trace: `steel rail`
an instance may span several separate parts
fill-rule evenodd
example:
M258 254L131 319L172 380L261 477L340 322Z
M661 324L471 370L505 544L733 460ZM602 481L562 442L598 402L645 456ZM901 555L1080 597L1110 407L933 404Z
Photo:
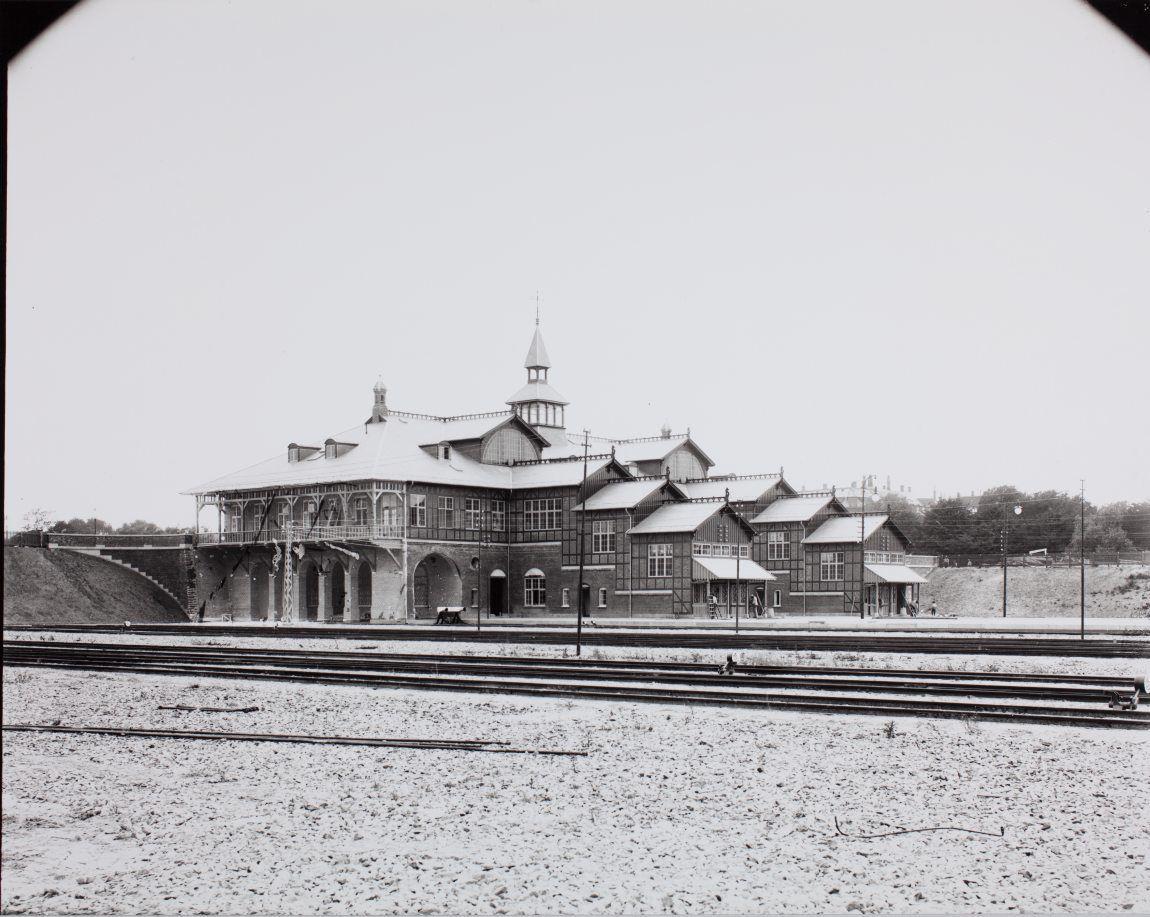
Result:
M1068 638L984 638L874 635L794 634L668 633L611 632L593 631L583 634L583 645L696 648L915 653L943 653L973 655L1050 655L1070 657L1150 658L1150 640L1084 640ZM80 625L55 625L50 628L23 626L5 629L69 632L118 633L311 639L373 639L379 641L414 641L570 645L573 636L566 630L460 630L444 627L382 631L368 626L319 628L309 627L257 627L189 624L185 625L139 625L115 627Z
M1078 707L1039 707L1017 704L968 703L904 698L866 698L793 694L774 694L750 690L739 691L595 684L543 683L484 677L411 676L394 674L195 664L124 663L101 666L80 663L85 667L142 674L270 680L309 684L332 684L498 694L744 707L803 712L846 713L877 716L918 716L1037 723L1053 723L1109 728L1150 728L1150 714L1133 711L1094 710ZM48 667L76 667L72 662L46 662Z
M1137 690L1133 677L1106 687L1099 685L980 684L976 673L958 682L910 678L894 673L883 675L860 675L847 668L832 675L774 674L750 668L731 674L717 674L715 668L663 671L638 662L606 662L571 665L520 665L513 656L498 663L473 662L465 657L449 660L418 660L343 654L313 655L297 651L270 653L239 648L229 651L205 651L206 647L190 653L166 647L134 647L130 645L92 650L81 644L63 645L37 644L15 648L4 645L4 663L36 665L59 663L94 668L114 668L137 664L160 665L228 664L242 667L277 666L314 670L426 673L548 679L744 687L764 687L882 693L1057 700L1106 703L1114 692L1132 693Z
M343 745L424 750L472 751L502 754L535 754L555 756L587 756L588 752L545 749L524 749L507 747L510 743L461 740L414 740L364 737L322 736L264 733L244 733L198 730L167 730L136 728L88 727L30 724L6 724L1 728L6 732L28 732L101 735L122 737L165 738L306 744Z
M714 672L719 659L709 662L626 659L589 659L582 657L484 655L472 654L363 653L377 647L358 647L358 652L303 649L274 649L187 644L151 644L80 642L70 643L24 640L3 640L3 649L37 646L115 651L176 652L203 654L234 652L271 659L310 659L347 661L370 660L451 663L458 662L550 667L627 666L663 672ZM857 676L870 675L911 679L1074 684L1129 689L1135 676L1098 676L1090 675L882 668L844 666L811 666L738 663L738 672L743 674Z

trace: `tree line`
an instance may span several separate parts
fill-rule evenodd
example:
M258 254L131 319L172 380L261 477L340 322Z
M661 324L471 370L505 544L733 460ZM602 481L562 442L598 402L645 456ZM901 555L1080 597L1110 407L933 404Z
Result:
M163 527L149 521L138 519L115 527L104 520L95 517L84 519L77 516L66 520L52 520L52 512L39 509L34 509L23 516L23 527L25 531L45 531L51 533L74 534L135 535L170 534L188 534L194 530L189 527Z
M911 541L915 552L938 555L993 554L1002 552L1004 528L1007 553L1016 555L1044 549L1050 554L1079 552L1082 540L1079 497L1056 491L1023 492L1011 485L1002 485L985 491L976 498L952 498L936 500L924 509L896 495L890 495L889 506L892 519ZM1087 552L1150 549L1150 502L1118 502L1100 506L1086 502L1084 547Z

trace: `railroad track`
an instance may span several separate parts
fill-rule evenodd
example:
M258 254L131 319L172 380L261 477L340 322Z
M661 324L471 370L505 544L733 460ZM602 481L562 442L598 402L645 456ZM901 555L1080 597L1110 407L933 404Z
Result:
M149 674L182 675L524 695L717 705L886 716L916 715L1125 728L1150 728L1150 712L1111 710L1105 705L1114 692L1128 696L1138 691L1134 677L1106 677L835 669L824 667L808 672L795 667L749 666L725 675L702 663L652 663L628 660L599 661L504 657L428 657L265 649L4 641L4 665L105 670ZM1043 705L1018 703L1039 700Z
M1150 658L1150 640L1077 639L1069 637L940 636L932 635L905 636L890 634L771 633L675 632L608 631L585 628L582 639L584 646L612 646L805 651L914 653L943 654L1128 658ZM129 633L151 635L204 636L312 639L367 639L382 642L422 641L572 645L575 633L570 629L482 629L439 627L392 629L369 625L318 628L294 626L260 627L217 624L155 625L142 624L129 626L55 625L48 627L21 624L4 628L11 631L102 633Z

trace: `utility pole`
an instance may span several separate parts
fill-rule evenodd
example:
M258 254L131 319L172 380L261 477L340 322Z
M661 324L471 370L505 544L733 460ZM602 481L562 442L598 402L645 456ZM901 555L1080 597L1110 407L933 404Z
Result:
M866 478L864 474L860 482L860 504L861 508L860 523L859 593L860 619L865 619L865 529L866 507Z
M1003 592L1003 617L1007 617L1007 550L1008 528L1008 504L1004 502L1003 507L1002 538ZM1016 504L1013 510L1016 515L1022 514L1022 504Z
M478 548L476 570L476 586L477 632L481 631L482 595L481 587L482 577L482 557L484 513L481 502L479 518Z
M585 558L585 543L587 510L585 504L587 497L586 493L587 473L588 465L589 431L584 429L584 450L582 484L580 490L580 501L583 505L580 518L579 552L577 616L576 639L576 645L575 656L581 656L581 641L582 621L584 605L584 592L583 585Z
M1080 479L1080 639L1085 640L1085 546L1084 483L1084 479Z
M741 557L741 545L736 543L734 547L735 549L736 569L735 592L735 633L739 634L741 592L741 571L740 567ZM725 498L725 506L729 507L729 497L730 489L726 487ZM739 517L735 514L737 521Z

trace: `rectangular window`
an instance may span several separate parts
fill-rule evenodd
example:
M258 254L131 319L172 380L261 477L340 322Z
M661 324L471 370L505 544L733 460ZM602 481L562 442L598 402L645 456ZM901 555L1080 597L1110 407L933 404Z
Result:
M740 558L749 558L749 545L740 545L738 549Z
M370 521L370 508L368 499L365 497L359 497L355 499L353 506L353 524L359 526L366 526Z
M730 557L732 552L732 546L728 544L724 544L716 547L718 547L719 556L726 557Z
M546 531L559 529L561 524L561 500L557 498L527 500L524 504L524 531Z
M474 498L466 498L464 502L465 524L465 528L473 530L481 528L481 500Z
M570 607L570 588L564 587L561 591L561 607L566 608Z
M592 522L592 554L598 554L615 553L615 520L597 520Z
M655 578L668 577L672 575L672 562L673 556L671 544L651 544L648 548L648 577Z
M478 597L479 591L477 588L471 588L471 607L478 607L479 601Z
M243 526L242 522L243 518L243 514L242 507L238 506L234 506L230 508L229 515L230 520L229 525L229 531L236 532L242 531Z
M493 531L504 531L505 525L506 503L502 500L491 500L490 525Z
M600 588L598 592L599 603L598 608L607 608L607 588Z
M844 580L845 572L844 551L820 553L820 579L825 582L839 582Z
M277 505L276 516L277 525L281 530L285 528L290 518L290 508L287 503L282 502Z
M781 607L781 590L777 589L773 591L773 607Z
M302 519L304 526L310 528L314 526L316 520L317 508L315 500L311 499L307 499L304 503L302 514Z
M545 578L541 576L527 576L524 580L524 603L526 607L545 607L546 601L546 595Z
M790 557L790 544L787 531L770 531L768 535L767 545L768 549L768 560L788 560Z
M426 527L426 495L420 494L411 494L409 497L409 525L413 527Z
M438 525L440 529L450 529L455 527L455 501L453 497L440 496L438 499Z

